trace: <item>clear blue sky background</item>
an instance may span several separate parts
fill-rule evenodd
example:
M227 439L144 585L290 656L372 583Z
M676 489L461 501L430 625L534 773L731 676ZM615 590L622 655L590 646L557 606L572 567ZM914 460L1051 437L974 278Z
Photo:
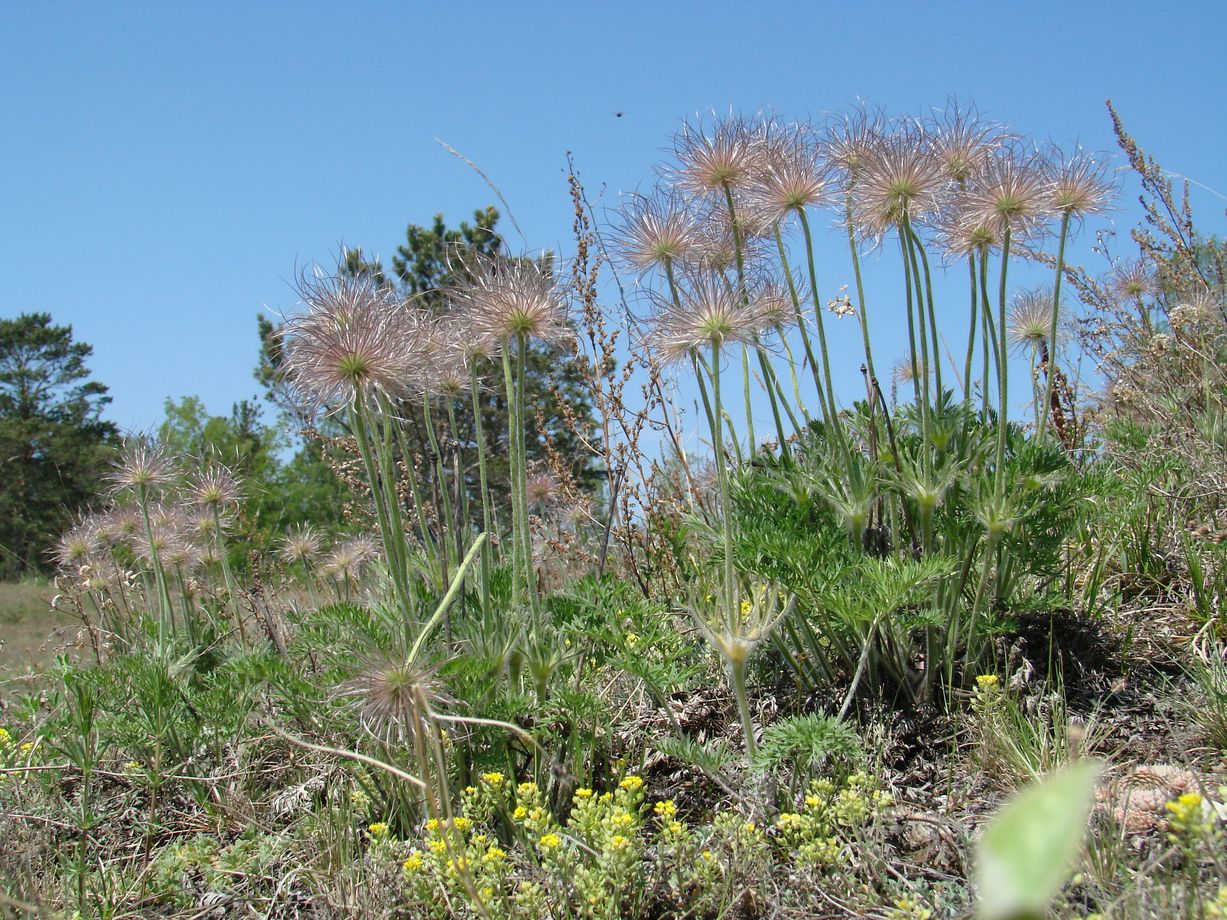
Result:
M928 3L654 3L17 3L0 4L0 317L44 309L96 347L92 367L115 397L108 415L127 430L157 425L165 397L198 394L216 414L258 391L250 373L256 357L255 314L294 308L290 280L296 265L329 258L343 241L389 259L408 222L426 222L439 210L455 222L492 199L481 179L435 144L441 137L481 165L503 191L533 246L569 250L571 212L564 179L564 152L571 149L593 195L643 188L681 118L709 108L821 115L861 98L899 112L921 112L956 94L1021 131L1098 150L1114 149L1103 99L1113 97L1135 136L1169 169L1226 192L1223 52L1227 45L1227 3ZM1195 189L1194 199L1206 228L1222 230L1223 199ZM1136 215L1127 198L1114 220L1124 234ZM830 288L847 279L846 256L827 273ZM882 329L883 351L900 353L898 331ZM859 357L851 347L841 359L853 386Z

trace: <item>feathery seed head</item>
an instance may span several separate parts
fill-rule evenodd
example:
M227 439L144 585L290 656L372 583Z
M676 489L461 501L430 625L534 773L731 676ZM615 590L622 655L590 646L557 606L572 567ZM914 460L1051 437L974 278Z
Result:
M826 199L830 179L827 167L819 155L818 146L811 129L799 125L769 134L762 140L758 167L754 172L748 188L748 201L753 212L757 214L762 223L773 226L794 211L822 204Z
M906 220L913 223L935 211L939 203L939 195L946 181L941 164L933 154L919 128L909 123L901 123L896 131L881 137L861 165L858 180L853 191L856 227L863 232L877 237Z
M851 112L831 120L826 126L824 141L827 162L844 172L845 185L851 186L858 180L860 172L875 153L885 131L885 117L878 111L872 111L860 104Z
M465 263L466 279L457 286L453 296L475 332L502 343L521 337L538 340L550 345L559 345L571 339L568 307L562 292L555 283L547 260L524 256L512 258L474 254Z
M341 695L354 701L362 724L372 734L390 744L412 743L418 736L429 732L434 711L455 703L433 668L376 654L366 661L359 675L342 686Z
M696 222L693 214L678 197L664 194L650 197L635 195L622 207L616 233L622 259L643 274L653 268L680 264L687 256L696 239Z
M221 463L213 462L193 478L190 494L192 501L199 505L211 508L219 508L236 504L240 497L240 486L238 478L231 469Z
M77 570L84 564L102 547L102 533L98 522L90 518L81 521L62 534L54 550L54 558L60 568L66 570Z
M737 293L733 285L724 276L711 272L697 271L686 275L678 290L680 305L660 297L652 325L657 344L667 360L680 360L703 346L723 347L733 342L752 342L765 325L760 306Z
M1137 260L1119 266L1115 269L1109 282L1110 289L1120 300L1139 300L1153 295L1157 288L1153 273L1143 260Z
M1102 211L1115 194L1115 186L1108 180L1106 163L1079 152L1068 156L1057 149L1047 164L1047 171L1050 184L1049 205L1059 214L1066 214L1076 218Z
M301 276L298 293L307 310L289 321L283 329L286 367L294 384L317 406L349 406L373 396L399 394L410 372L418 335L416 311L403 304L395 293L368 273L328 275L317 272Z
M176 472L175 466L163 445L134 439L127 442L117 466L108 475L114 494L129 489L149 493L166 485L174 479Z
M964 108L952 101L941 115L931 121L927 128L932 152L948 178L962 185L971 180L994 150L1006 139L998 126L981 121L974 107Z
M1051 326L1054 297L1052 287L1018 292L1015 296L1007 315L1006 330L1008 342L1017 349L1038 350L1047 343Z
M755 166L758 153L756 145L761 136L760 126L740 115L731 114L725 117L684 122L674 139L674 150L678 165L675 171L677 181L680 186L699 193L718 192L744 185L749 179Z
M318 556L322 548L322 538L312 525L308 524L289 529L283 537L279 551L280 558L287 564L301 563L308 564L314 561Z
M964 200L963 218L969 227L987 228L1000 238L1008 229L1014 238L1024 238L1039 232L1052 213L1050 187L1043 163L1031 155L1023 155L1007 148L993 152L985 161L983 168L969 187Z

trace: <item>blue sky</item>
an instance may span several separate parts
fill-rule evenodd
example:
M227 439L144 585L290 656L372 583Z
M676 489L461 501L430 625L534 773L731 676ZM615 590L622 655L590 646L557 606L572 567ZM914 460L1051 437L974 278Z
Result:
M1227 3L1185 3L1167 13L1147 3L805 3L657 3L9 3L0 8L0 254L0 317L44 309L96 347L91 367L115 397L107 415L128 430L156 425L166 396L200 395L215 413L254 393L255 314L294 308L290 284L296 265L329 258L343 241L389 259L408 222L426 223L438 211L454 222L492 200L481 179L434 143L440 137L478 163L500 187L533 246L569 250L570 206L566 193L564 152L571 150L593 196L646 187L680 118L711 108L819 116L862 98L896 112L921 113L956 95L1020 131L1098 151L1114 149L1103 99L1113 97L1133 134L1170 170L1226 192L1223 54L1227 41ZM1195 188L1194 199L1206 228L1223 231L1223 199ZM1113 220L1124 234L1136 216L1128 193ZM849 348L842 368L854 384L859 357ZM848 278L842 261L827 273L830 288ZM881 332L886 352L901 341L889 328Z

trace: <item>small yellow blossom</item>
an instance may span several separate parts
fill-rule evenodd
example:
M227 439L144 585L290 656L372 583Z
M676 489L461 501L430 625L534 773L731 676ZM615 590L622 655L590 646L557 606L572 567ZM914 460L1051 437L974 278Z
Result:
M517 794L521 796L529 796L535 794L538 790L536 783L531 781L522 783L517 786Z
M139 761L131 760L125 763L123 768L126 773L134 773L138 772L143 768Z
M619 784L619 788L632 792L638 791L644 787L645 783L643 779L636 775L627 775Z
M12 745L13 741L12 736L8 730L0 726L0 748L6 748Z
M583 800L591 799L595 792L590 788L583 787L576 790L574 795L576 799Z
M506 859L507 855L506 851L496 845L492 845L487 850L483 858L484 861L489 863L498 862Z
M561 845L562 841L561 837L555 833L548 833L539 838L538 845L543 849L550 850L555 849Z
M441 839L436 839L428 842L428 847L433 854L437 855L441 855L447 851L447 842Z
M999 682L999 677L995 674L980 675L976 679L977 687L983 690L987 690L998 687Z
M440 823L438 819L432 818L427 821L425 826L427 831L432 833L437 832L440 826Z
M459 817L455 817L452 822L454 829L464 832L471 828L473 823L472 820L466 817L461 816Z
M676 807L675 802L671 799L667 799L656 803L654 807L654 811L656 815L664 817L672 817L676 812Z
M640 638L638 635L632 632L626 633L625 641L628 646L633 646L639 642Z
M34 742L27 741L22 743L19 747L19 752L23 755L29 755L34 749Z
M423 868L424 864L424 860L421 852L415 849L410 854L403 863L403 869L408 874L415 874Z
M630 840L625 836L618 834L612 837L610 841L610 850L619 851L627 849L630 845Z
M513 813L513 818L518 821L523 821L527 816L527 809L523 806L518 806Z
M504 781L504 773L497 771L492 771L481 774L481 780L485 783L491 786L501 786Z
M389 828L387 824L383 822L375 822L368 826L367 831L370 837L375 840L382 839L388 836L389 832Z

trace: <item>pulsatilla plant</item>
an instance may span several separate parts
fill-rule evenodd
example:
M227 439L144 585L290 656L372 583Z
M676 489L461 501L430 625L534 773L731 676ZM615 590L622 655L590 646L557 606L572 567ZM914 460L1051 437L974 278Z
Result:
M922 698L960 678L952 662L962 655L965 669L985 650L982 632L1026 575L1049 575L1015 538L1041 506L1035 489L1052 497L1062 470L1024 446L1010 418L1009 349L1023 335L1034 358L1035 442L1046 445L1065 428L1057 393L1062 280L1067 240L1085 218L1105 208L1113 193L1102 159L1038 147L955 106L933 118L893 118L863 108L819 126L734 116L685 125L675 139L675 161L661 169L662 181L654 194L630 200L617 231L622 259L642 277L654 308L646 345L693 373L711 441L718 505L706 504L704 534L722 544L719 598L734 618L738 585L756 572L736 568L739 514L732 484L737 466L761 467L785 494L806 495L848 534L844 564L855 568L868 560L943 560L925 578L927 598L909 597L911 612L882 610L886 622L911 621L916 642L887 653L882 625L848 638L877 650L848 657L858 673L895 658L894 678ZM874 317L906 329L908 350L902 364L914 399L899 410L888 405L878 378L861 258L868 247L895 254L902 294L902 312ZM855 316L864 360L864 400L849 411L837 401L831 362L832 317ZM968 337L963 361L947 369L941 318L952 312L935 298L934 264L965 263L970 309L959 325ZM847 243L852 290L824 290L815 253L815 222L827 210L833 211ZM1009 268L1023 258L1039 258L1055 269L1054 286L1010 307ZM799 598L787 635L812 627L822 605L805 603L806 585L789 585ZM766 401L775 442L763 445L756 433L754 409ZM740 358L740 400L730 400L726 366ZM819 412L810 413L800 378L808 370ZM1038 256L1055 228L1055 254ZM744 430L736 430L730 408L738 402Z

